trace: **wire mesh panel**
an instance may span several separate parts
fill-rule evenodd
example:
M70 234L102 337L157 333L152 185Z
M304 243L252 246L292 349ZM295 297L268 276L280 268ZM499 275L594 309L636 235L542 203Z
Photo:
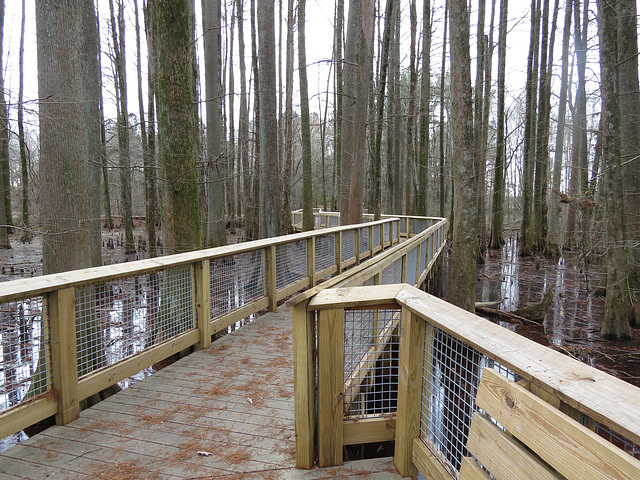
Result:
M276 246L276 287L279 289L297 282L307 276L307 243L304 239L292 242L281 244Z
M362 227L364 228L360 228L360 254L362 255L368 252L369 252L370 248L369 235L369 228L367 227Z
M390 241L391 237L391 233L392 223L388 222L390 223L387 223L383 224L384 236L384 243L386 243Z
M346 310L345 314L344 365L344 416L351 418L360 418L367 415L386 414L396 411L397 406L398 376L398 366L400 310Z
M345 261L355 257L355 230L351 230L347 231L342 231L342 261Z
M188 265L175 267L146 275L115 280L97 285L76 287L76 331L78 346L78 374L80 378L130 357L153 345L166 341L195 327L194 276L192 267Z
M412 218L410 223L411 227L411 234L416 235L427 229L430 226L431 222L429 219L423 218Z
M400 218L399 228L400 234L405 235L406 237L407 231L407 218Z
M329 227L335 227L339 226L339 222L340 218L337 216L336 216L333 215L328 217L329 221Z
M425 271L427 263L429 252L428 250L431 236L421 243L420 254L419 262L420 262L419 268L420 276Z
M212 259L210 263L210 282L211 314L212 318L216 318L254 302L266 296L265 255L264 250L256 250L254 251L241 253L217 259Z
M608 427L600 423L585 415L584 420L584 425L591 430L595 432L603 438L637 459L640 460L640 446L621 435L618 434Z
M37 297L0 303L0 413L48 391L52 386L52 379L50 341L48 326L48 316L43 310L43 297Z
M416 247L407 252L407 269L405 277L405 282L411 285L415 285L417 281L418 254L418 249Z
M492 361L476 350L434 326L427 324L425 336L421 418L421 438L428 447L453 478L456 478L463 457L470 455L466 448L468 434L473 414L477 410L475 399L482 372L485 367L494 368L504 375L515 380L515 374L504 367Z
M387 285L392 284L401 283L402 279L402 258L399 258L382 270L381 275L381 284Z
M334 265L335 265L335 236L333 235L325 235L316 237L315 242L315 272L320 272Z
M377 225L373 227L373 247L375 248L381 245L380 227L381 226Z

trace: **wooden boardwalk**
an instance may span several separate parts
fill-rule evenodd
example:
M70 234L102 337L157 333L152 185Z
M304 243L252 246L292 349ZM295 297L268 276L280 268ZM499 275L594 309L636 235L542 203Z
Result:
M340 467L306 470L295 469L295 449L291 312L282 306L277 312L264 315L248 325L214 342L211 347L192 354L80 414L80 418L65 426L55 426L0 454L0 479L203 479L208 478L243 479L316 479L341 478L400 479L390 458L349 462Z

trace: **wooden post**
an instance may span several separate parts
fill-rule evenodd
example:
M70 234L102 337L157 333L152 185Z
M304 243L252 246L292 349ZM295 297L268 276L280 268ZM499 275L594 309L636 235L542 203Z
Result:
M399 353L398 396L394 464L402 477L416 477L417 471L412 461L413 447L413 442L420 434L421 399L425 330L425 322L406 308L402 308L400 349Z
M307 312L308 299L295 305L292 312L293 320L293 348L294 370L294 383L296 462L296 468L313 468L315 446L314 441L316 425L315 410L315 368L313 351L315 347L315 334L314 330L315 312Z
M401 265L401 283L406 283L407 275L407 264L408 254L406 253L402 256Z
M197 323L200 334L200 340L196 347L198 349L207 348L211 343L211 310L210 301L211 297L210 292L210 260L206 259L194 264L196 288L196 301Z
M406 219L407 239L411 238L411 222L409 217L406 218Z
M368 245L368 249L370 253L370 258L374 256L374 227L369 225L368 229L369 235L368 233L369 240Z
M319 311L318 330L318 441L319 467L325 467L339 465L343 463L342 453L343 449L343 430L344 364L344 309L333 309Z
M421 264L421 256L425 256L425 254L422 250L422 243L419 243L416 248L417 248L416 263L416 284L420 281L420 279L422 272L420 268ZM414 285L420 288L421 288L421 285ZM427 263L425 260L425 265L426 267Z
M79 417L78 378L75 309L75 287L69 287L51 292L48 296L48 302L51 337L51 358L53 387L57 395L58 406L56 416L56 424L64 425Z
M335 256L335 260L337 269L336 275L342 274L342 231L334 233Z
M269 307L270 311L275 312L277 309L277 290L276 273L276 245L270 245L265 249L266 261L266 284L267 295L269 299Z
M360 228L356 228L352 231L354 231L354 249L356 262L356 265L360 264L361 259L360 244Z
M309 288L312 288L315 284L315 242L316 236L312 236L307 239L307 272L309 279Z

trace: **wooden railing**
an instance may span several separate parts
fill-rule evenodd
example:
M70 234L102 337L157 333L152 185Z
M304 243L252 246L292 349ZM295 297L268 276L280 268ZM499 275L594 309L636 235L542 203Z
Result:
M294 331L306 331L307 339L298 345L314 345L317 337L317 364L302 351L296 351L296 455L298 467L311 467L316 446L313 440L317 431L317 456L320 467L342 464L343 445L395 440L394 462L401 476L415 476L419 470L426 479L489 479L488 472L496 478L640 479L640 389L634 386L523 337L406 284L323 289L304 301L304 311L294 315ZM364 318L377 320L364 328L377 330L394 329L397 354L395 411L376 411L380 389L362 385L362 401L372 403L355 417L349 404L354 399L349 362L359 368L380 348L371 334L372 342L354 363L344 349L360 327L349 322Z
M55 414L57 423L64 424L78 416L80 401L190 347L206 348L214 334L240 325L243 320L264 309L275 310L279 302L297 292L314 287L320 281L350 268L359 271L367 266L360 263L375 255L393 254L402 239L412 236L410 222L395 217L376 222L325 229L152 259L0 283L1 377L3 389L0 393L0 439ZM413 222L430 232L441 219L415 218Z

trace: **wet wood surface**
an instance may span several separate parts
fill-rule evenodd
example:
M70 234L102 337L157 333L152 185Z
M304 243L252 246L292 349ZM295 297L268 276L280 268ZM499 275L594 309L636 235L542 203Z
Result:
M240 479L313 479L344 478L399 479L391 458L348 462L339 467L304 470L295 468L295 447L291 311L282 307L277 312L264 315L253 322L215 341L210 347L192 354L81 413L80 418L65 426L55 426L0 454L0 479L87 479L194 479L217 478Z

